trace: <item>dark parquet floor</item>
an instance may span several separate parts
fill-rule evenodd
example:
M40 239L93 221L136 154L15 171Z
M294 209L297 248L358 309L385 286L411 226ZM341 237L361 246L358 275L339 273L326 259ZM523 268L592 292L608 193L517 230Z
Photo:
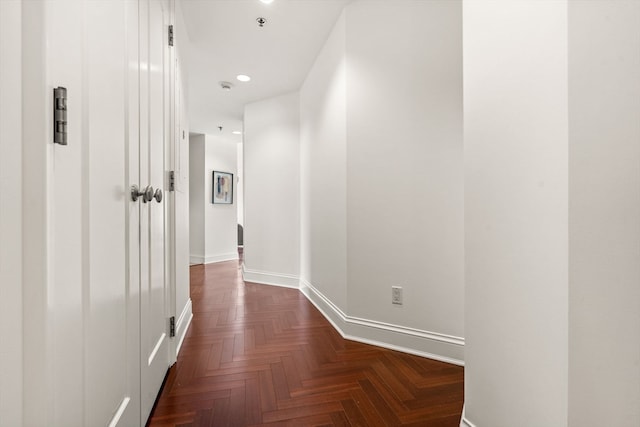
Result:
M177 362L170 370L148 425L153 427L178 426L409 426L458 427L463 406L463 368L423 358L342 339L316 308L297 290L248 283L243 283L237 261L191 267L191 294L194 314Z

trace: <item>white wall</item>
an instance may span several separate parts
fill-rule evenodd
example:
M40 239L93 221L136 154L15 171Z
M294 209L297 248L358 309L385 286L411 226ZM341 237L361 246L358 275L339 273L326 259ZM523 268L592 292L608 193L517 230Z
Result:
M237 242L237 205L234 194L234 200L232 204L212 204L212 197L213 171L232 173L234 177L233 188L235 193L236 187L237 165L237 143L212 136L206 134L205 141L205 168L204 177L205 181L204 194L205 228L205 263L215 262L238 259Z
M334 28L301 89L301 281L303 290L348 337L458 363L463 361L463 293L462 52L461 1L354 2L347 6ZM398 306L391 304L391 288L395 285L403 286L405 304Z
M567 424L568 256L568 224L567 5L566 1L549 2L501 0L464 2L464 110L466 299L465 304L465 403L467 419L478 427L541 426L563 426Z
M191 263L210 263L238 259L237 244L237 205L234 194L234 204L212 204L212 175L214 170L234 174L234 193L236 188L235 178L237 173L237 144L214 136L206 135L190 135L190 213Z
M205 135L192 135L189 138L189 219L190 225L189 234L190 238L189 242L191 263L201 263L205 253L205 167L204 163L205 157Z
M244 119L244 189L245 203L244 252L244 272L246 280L292 286L297 286L299 271L299 109L299 97L297 93L293 93L250 104L245 106Z
M22 112L21 91L22 86L21 33L21 0L0 1L0 83L0 91L3 100L12 100L0 103L0 311L6 321L0 322L0 400L0 427L18 426L22 425L22 278L22 147L21 138Z
M640 107L640 1L570 1L569 6L569 227L569 426L611 426L630 427L640 425Z
M344 12L338 20L300 90L300 166L301 181L300 194L300 274L302 281L312 285L343 311L347 313L347 237L346 118L346 57L345 44L346 20Z
M409 0L389 2L355 2L347 8L346 45L347 67L347 213L348 305L349 315L457 337L463 337L463 196L462 151L462 32L460 1L440 1L418 2ZM391 285L404 287L404 306L391 305ZM462 358L462 348L456 347L450 350Z

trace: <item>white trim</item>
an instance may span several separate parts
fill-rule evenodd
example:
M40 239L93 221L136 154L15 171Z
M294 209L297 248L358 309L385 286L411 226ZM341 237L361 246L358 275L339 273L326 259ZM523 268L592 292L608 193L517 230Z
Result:
M463 408L461 417L460 426L461 427L476 427L475 424L471 423L466 417L466 406L467 405L463 404Z
M206 258L202 255L195 255L191 254L189 259L190 265L204 264L204 260Z
M375 321L346 315L344 312L306 280L301 279L299 287L301 291L329 321L340 334L346 339L412 354L427 358L457 365L464 366L463 354L464 350L464 338Z
M344 331L346 328L347 316L339 307L334 304L326 297L308 282L304 279L300 279L300 290L307 298L325 317L342 336L344 339L345 335Z
M461 420L460 427L477 427L477 426L467 419L464 415L464 409L463 411L463 415Z
M246 268L245 264L243 262L242 269L243 281L248 282L276 286L299 289L299 279L296 275L259 271Z
M192 308L192 300L189 298L183 309L181 314L176 322L176 334L174 339L177 339L177 343L175 353L176 360L179 353L187 331L193 317Z
M118 409L115 414L111 421L108 425L109 427L113 427L117 426L128 405L130 401L130 397L126 396L123 400L119 406Z
M190 255L190 265L199 264L210 264L214 263L230 261L239 259L238 251L230 253L210 256L196 255Z

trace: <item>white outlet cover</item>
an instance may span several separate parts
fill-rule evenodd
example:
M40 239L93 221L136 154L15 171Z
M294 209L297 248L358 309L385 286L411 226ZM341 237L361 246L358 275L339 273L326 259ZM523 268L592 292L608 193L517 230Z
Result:
M402 305L402 287L398 286L392 286L392 302L393 304Z

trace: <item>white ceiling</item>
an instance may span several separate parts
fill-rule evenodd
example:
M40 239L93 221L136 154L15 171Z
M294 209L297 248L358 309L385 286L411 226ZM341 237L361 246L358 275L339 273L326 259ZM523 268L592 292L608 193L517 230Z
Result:
M230 131L241 130L244 105L255 101L298 90L343 8L351 0L275 0L268 5L256 0L182 0L182 6L186 28L190 41L190 48L187 56L189 80L189 111L191 132L217 135L240 142L241 137L232 135ZM219 85L219 81L228 81L234 84L232 91L223 91ZM250 75L252 80L246 84L235 80L238 74ZM261 29L256 20L260 16L268 21ZM223 132L218 131L218 126L223 126Z

